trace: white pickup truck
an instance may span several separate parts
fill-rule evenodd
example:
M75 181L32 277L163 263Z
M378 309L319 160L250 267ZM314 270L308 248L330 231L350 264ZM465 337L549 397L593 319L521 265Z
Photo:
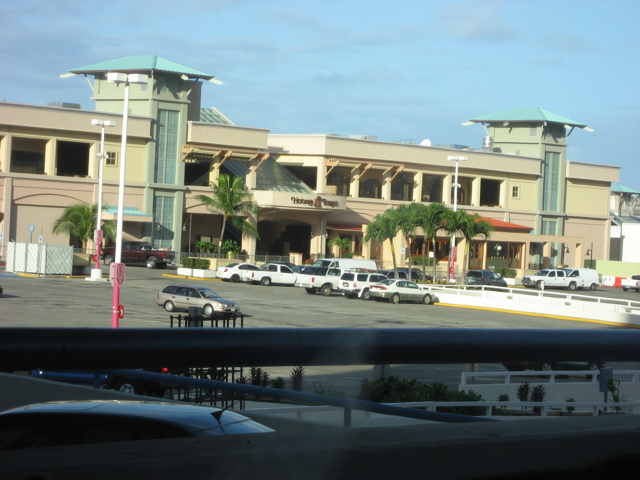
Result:
M637 291L635 292L640 292L640 275L633 275L629 278L628 278L621 280L621 286L624 291L633 290Z
M298 275L291 270L291 268L286 265L269 263L262 266L260 270L246 270L242 271L241 281L255 284L259 283L263 285L268 286L275 284L284 285L295 285Z
M531 288L537 288L543 291L545 287L561 288L566 288L571 291L575 290L582 285L583 281L574 277L570 277L565 270L559 269L543 269L534 274L523 277L522 282L523 286Z
M312 266L304 269L303 273L299 274L294 286L305 288L306 292L310 294L314 294L318 292L325 296L330 296L333 291L338 289L338 284L344 269L337 268L316 267Z

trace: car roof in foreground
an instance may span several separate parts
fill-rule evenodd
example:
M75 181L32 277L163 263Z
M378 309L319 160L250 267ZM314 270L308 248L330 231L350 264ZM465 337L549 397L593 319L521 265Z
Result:
M16 408L5 412L0 412L0 427L4 418L15 415L43 415L47 414L117 416L122 417L142 418L177 425L195 435L207 435L249 433L265 433L273 430L238 413L228 410L204 406L163 402L104 400L94 401L66 401L39 403Z

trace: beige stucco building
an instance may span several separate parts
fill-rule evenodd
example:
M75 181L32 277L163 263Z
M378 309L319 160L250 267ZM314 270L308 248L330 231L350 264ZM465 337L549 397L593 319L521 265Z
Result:
M70 73L91 77L96 111L81 110L69 105L39 106L0 102L0 210L3 214L0 257L9 241L28 242L41 233L48 244L69 244L69 237L52 235L52 224L65 207L77 202L97 203L99 173L100 127L91 124L93 119L114 121L117 127L105 129L104 204L115 208L117 202L124 86L107 81L107 71L149 74L148 85L131 84L128 123L124 230L125 238L150 240L155 246L193 253L195 240L219 238L222 216L208 210L195 196L212 193L209 185L222 173L244 177L261 211L257 217L248 219L259 229L259 239L233 231L247 255L294 255L296 261L339 253L326 242L337 236L349 238L356 256L377 258L383 266L391 265L389 246L362 242L366 226L379 213L406 202L443 202L451 207L455 190L458 195L458 208L480 214L496 227L490 238L472 242L470 263L474 267L507 267L522 270L552 265L582 265L593 243L593 259L608 258L610 225L609 200L611 182L618 182L618 167L571 162L566 159L566 140L571 132L588 126L540 109L520 109L470 120L485 127L488 136L482 148L472 149L384 142L368 137L349 138L332 135L272 135L266 128L238 127L214 109L200 108L200 90L213 76L155 56L130 57L76 69ZM406 255L421 255L423 241L416 237L409 246L399 234L395 246ZM438 239L436 255L441 262L447 260L449 240L443 233ZM459 166L457 190L455 185L455 163ZM457 239L459 252L464 246L464 239ZM448 157L465 157L457 163Z

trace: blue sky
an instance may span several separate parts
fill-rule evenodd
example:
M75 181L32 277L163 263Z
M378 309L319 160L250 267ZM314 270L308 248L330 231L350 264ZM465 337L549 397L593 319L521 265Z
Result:
M270 129L274 133L331 133L345 135L374 135L383 141L421 141L428 138L435 144L460 144L479 149L485 131L479 125L461 126L468 119L522 107L539 107L593 127L594 133L576 129L569 138L568 158L572 161L622 166L619 182L640 191L640 164L636 142L640 129L639 81L640 77L640 1L552 0L368 1L198 0L141 2L125 0L94 2L71 0L0 0L0 100L38 104L59 101L80 103L83 108L94 109L84 77L60 79L59 75L78 67L131 55L155 54L216 76L224 85L204 85L203 106L215 106L238 125Z

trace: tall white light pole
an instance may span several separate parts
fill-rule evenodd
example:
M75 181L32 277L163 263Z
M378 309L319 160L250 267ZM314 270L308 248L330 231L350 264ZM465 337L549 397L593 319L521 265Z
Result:
M101 218L103 194L103 176L104 164L107 156L104 151L105 137L105 127L111 127L115 126L115 122L111 121L105 121L97 119L92 119L92 125L101 126L101 130L100 153L97 155L99 163L99 182L98 191L97 212L96 227L94 233L94 241L96 245L95 265L91 272L91 276L86 280L95 281L100 281L105 280L102 276L102 272L100 268L101 246L103 238L103 232L101 228Z
M124 95L122 135L120 158L120 169L116 233L115 260L110 266L110 279L113 286L112 309L112 328L119 328L119 320L124 314L124 307L120 305L120 288L124 282L125 274L125 265L121 263L124 202L125 178L126 155L129 101L129 89L131 83L144 84L148 84L148 76L144 74L129 74L117 72L107 72L107 81L110 83L124 83L125 86Z
M466 161L468 157L462 156L448 156L447 159L449 161L455 161L455 169L454 182L453 186L454 188L454 192L453 211L456 212L457 210L458 196L458 188L461 186L458 182L458 170L460 161ZM455 230L451 239L449 265L449 274L450 282L454 284L455 278L454 271L455 265L455 261L457 254L457 250L455 245L456 235Z

